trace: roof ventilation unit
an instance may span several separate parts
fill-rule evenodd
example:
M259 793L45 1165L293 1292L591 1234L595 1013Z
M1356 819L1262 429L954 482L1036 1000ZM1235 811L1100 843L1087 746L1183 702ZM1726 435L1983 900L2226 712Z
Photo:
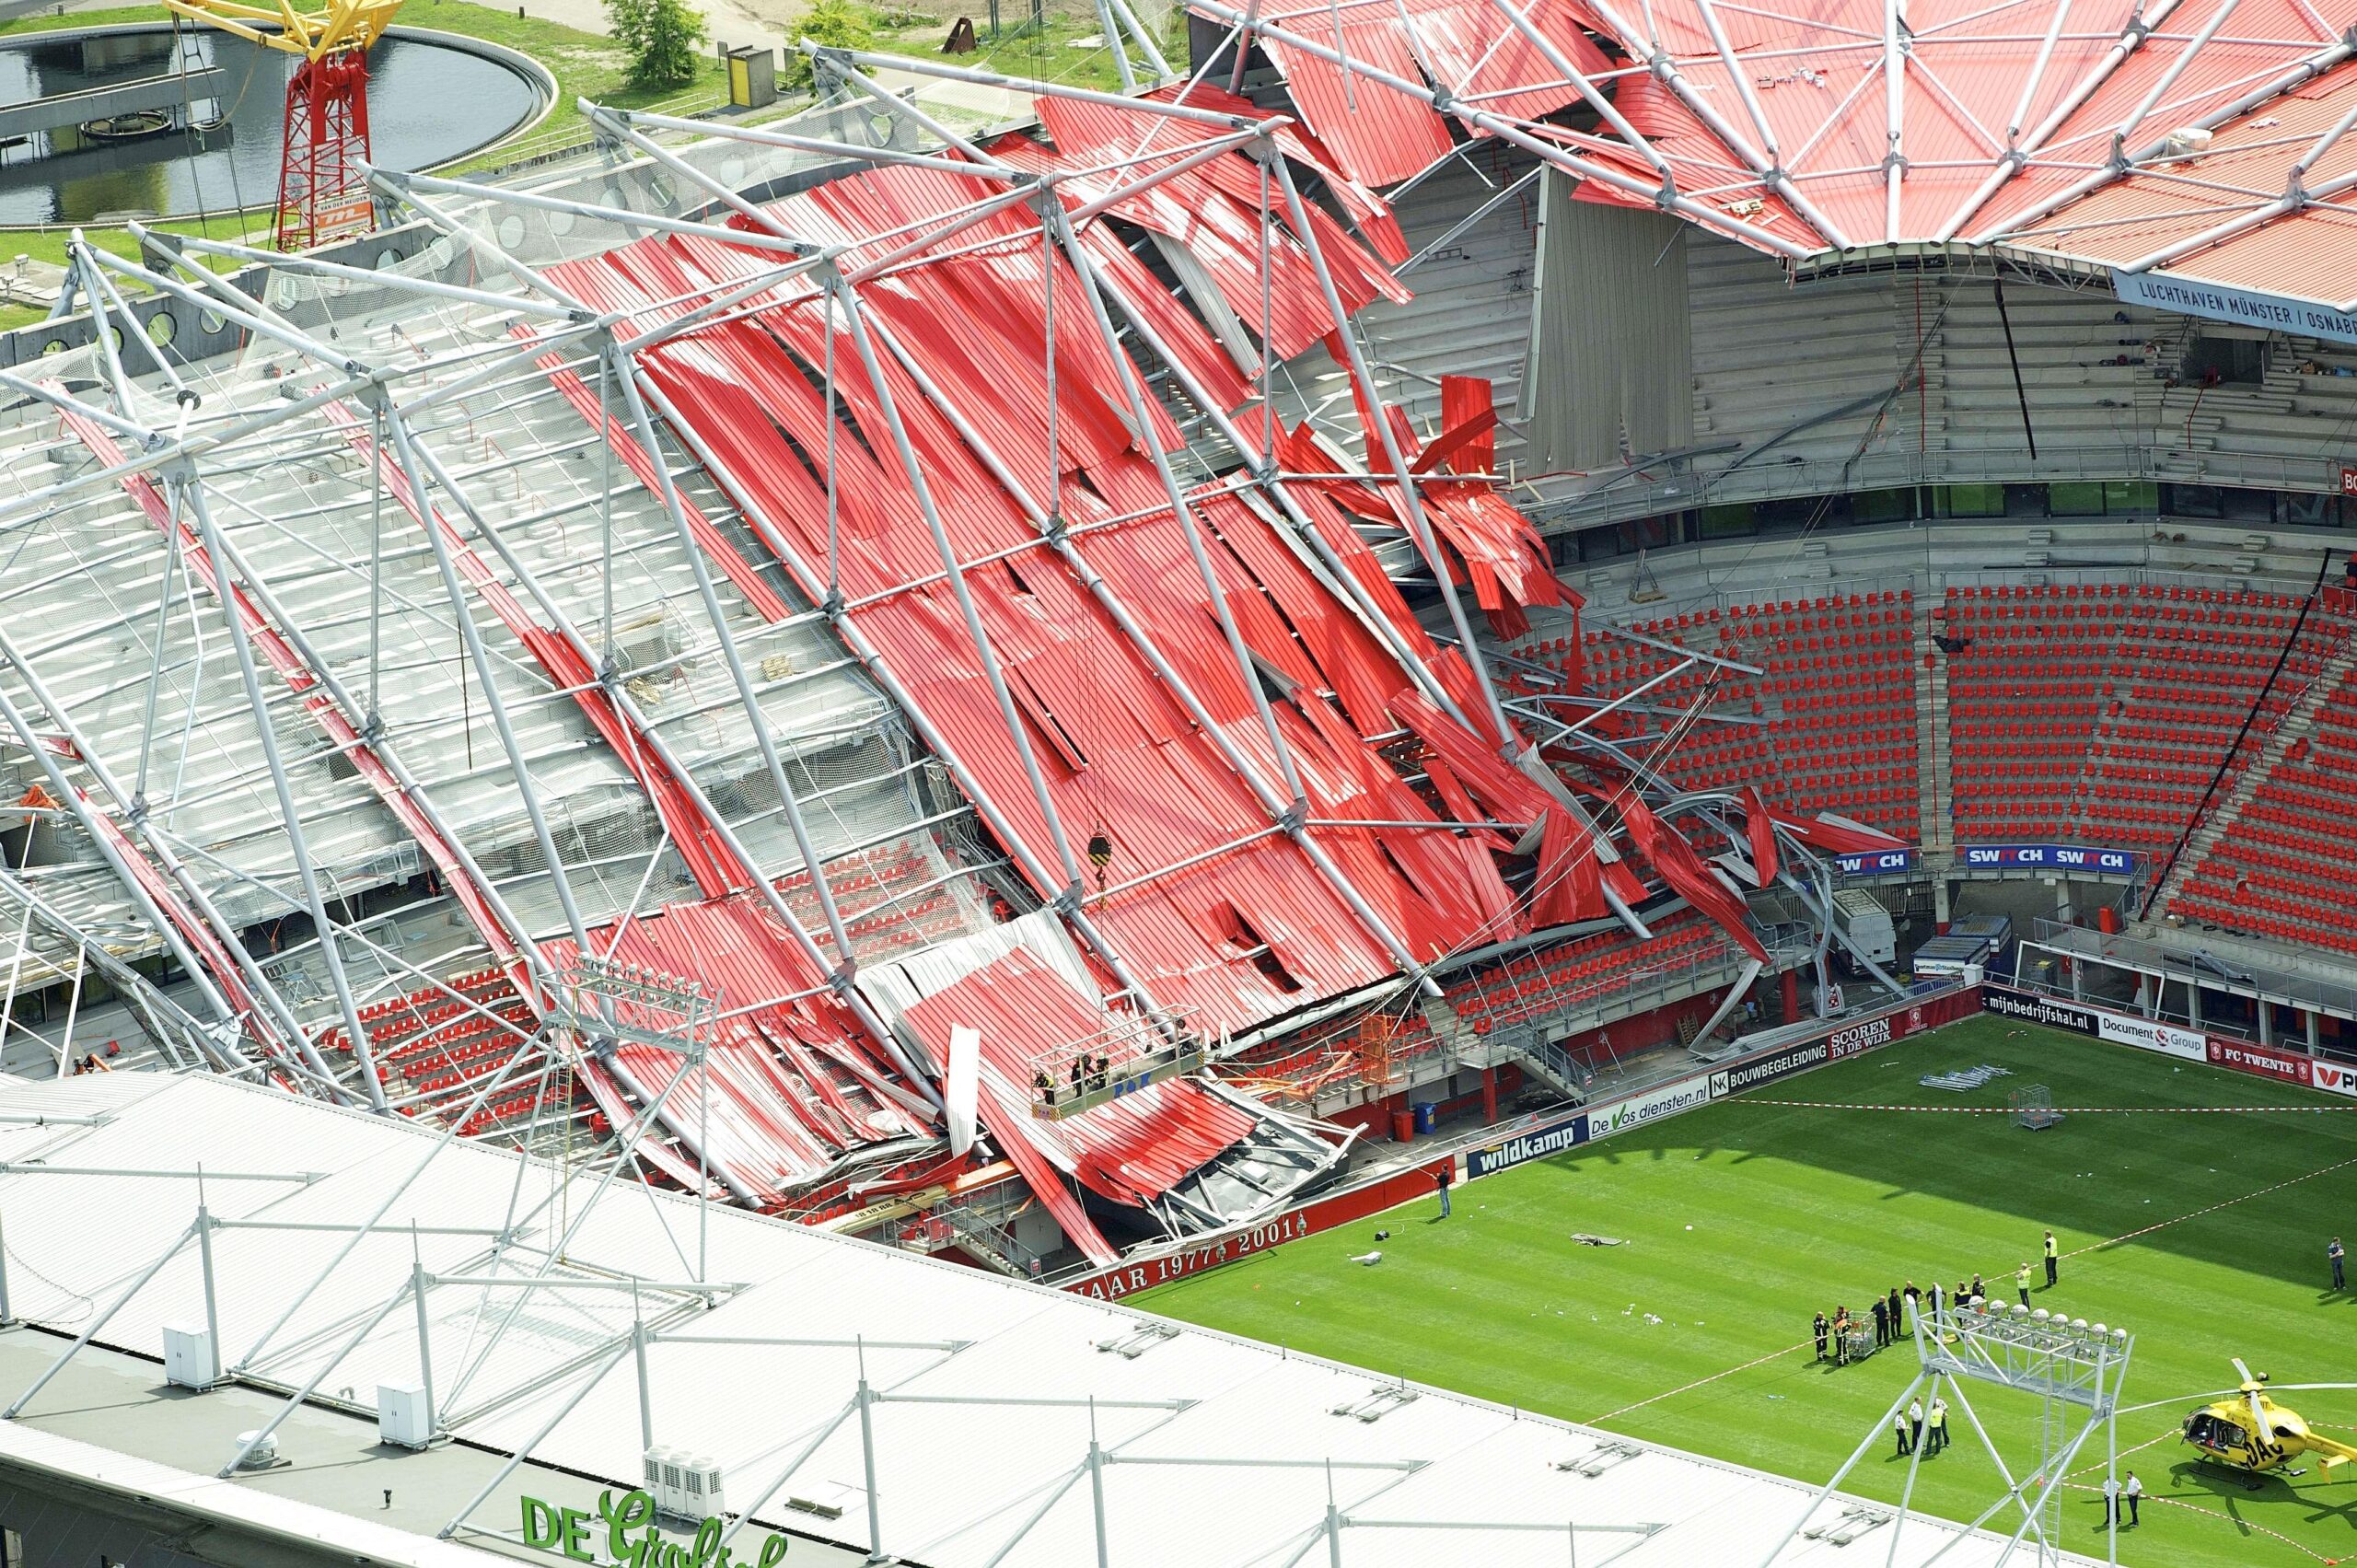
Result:
M2165 150L2168 156L2180 157L2197 156L2207 151L2212 142L2212 131L2198 126L2185 126L2169 133L2165 141Z
M726 1513L723 1471L717 1460L707 1454L682 1457L680 1467L682 1481L677 1512L683 1517L698 1520L719 1516Z
M258 1431L250 1430L238 1434L237 1442L241 1449L249 1449L237 1468L244 1472L270 1469L291 1462L281 1458L275 1434L264 1435Z

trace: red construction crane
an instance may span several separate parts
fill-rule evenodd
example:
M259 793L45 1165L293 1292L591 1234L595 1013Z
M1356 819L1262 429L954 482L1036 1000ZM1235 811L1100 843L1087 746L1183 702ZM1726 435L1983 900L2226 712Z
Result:
M297 58L285 96L282 161L275 227L277 250L295 252L370 226L371 205L359 167L369 152L366 53L388 26L402 0L342 0L322 11L300 12L284 3L273 8L224 0L164 0L170 11Z

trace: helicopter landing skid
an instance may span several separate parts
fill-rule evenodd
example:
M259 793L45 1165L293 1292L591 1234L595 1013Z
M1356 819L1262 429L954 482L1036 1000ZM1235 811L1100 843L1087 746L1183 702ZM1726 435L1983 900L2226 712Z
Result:
M2205 1469L2238 1481L2246 1491L2255 1492L2262 1490L2264 1486L2264 1475L2218 1459L2204 1452L2198 1452L2194 1462L2197 1469Z

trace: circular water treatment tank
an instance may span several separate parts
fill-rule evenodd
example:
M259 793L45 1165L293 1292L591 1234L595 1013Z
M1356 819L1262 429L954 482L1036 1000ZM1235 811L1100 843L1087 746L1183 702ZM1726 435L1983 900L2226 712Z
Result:
M293 57L211 29L145 26L41 34L0 41L0 106L17 106L96 89L164 81L133 104L109 105L110 113L9 134L0 108L0 226L105 222L271 208L277 197L285 88ZM374 161L392 169L432 168L498 140L538 117L549 100L549 85L526 64L463 40L395 29L369 51L369 111ZM166 128L132 137L120 133L130 115L159 110L170 122Z

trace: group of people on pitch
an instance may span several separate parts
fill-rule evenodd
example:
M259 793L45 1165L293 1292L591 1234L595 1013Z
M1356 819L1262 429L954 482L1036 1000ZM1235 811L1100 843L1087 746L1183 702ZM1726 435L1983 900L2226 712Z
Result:
M1874 1301L1871 1308L1875 1350L1895 1343L1912 1330L1915 1318L1928 1293L1930 1309L1936 1314L1944 1306L1954 1311L1982 1307L1989 1294L1984 1277L1976 1272L1968 1283L1959 1280L1950 1294L1935 1283L1926 1294L1910 1280ZM1817 1360L1845 1365L1856 1357L1852 1349L1852 1337L1861 1326L1845 1307L1836 1306L1831 1319L1820 1309L1811 1324ZM2046 1283L2050 1288L2059 1283L2059 1243L2050 1229L2044 1234L2042 1246ZM2014 1282L2021 1303L2028 1305L2033 1277L2031 1263L2022 1263Z
M1894 1414L1894 1426L1897 1442L1897 1457L1905 1457L1920 1449L1924 1458L1939 1454L1947 1445L1947 1410L1945 1400L1935 1396L1927 1411L1921 1400L1911 1400L1906 1409Z

